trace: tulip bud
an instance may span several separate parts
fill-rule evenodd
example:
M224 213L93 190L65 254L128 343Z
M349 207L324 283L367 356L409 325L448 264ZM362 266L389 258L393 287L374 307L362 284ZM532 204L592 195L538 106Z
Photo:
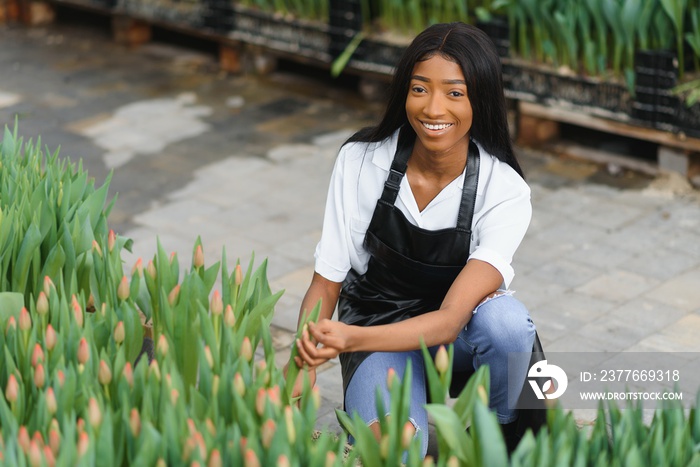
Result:
M171 252L169 259L170 266L171 265L172 265L176 258L176 252Z
M138 258L131 270L131 276L134 276L135 273L138 273L139 277L143 276L143 269L142 258Z
M212 395L215 396L218 394L219 387L220 383L220 379L219 375L214 375L212 381Z
M393 368L389 368L387 372L387 387L390 391L391 390L395 381L396 381L397 377L395 370Z
M116 241L116 236L114 231L110 230L108 234L108 251L111 252L113 251Z
M321 405L321 398L320 391L318 387L319 386L314 386L311 392L313 405L316 410L320 410L319 409Z
M221 455L218 449L213 449L210 455L209 461L207 465L207 467L222 467L223 465Z
M128 299L130 295L130 286L127 277L123 276L119 284L117 291L117 295L119 299L123 301Z
M213 316L220 316L223 312L223 303L221 295L218 291L214 291L211 299L210 306L211 311Z
M482 402L486 405L488 405L488 397L486 391L486 390L483 385L479 385L477 388L477 393Z
M325 467L332 467L335 465L336 461L336 454L332 451L328 451L326 454L326 458Z
M278 457L277 462L277 467L290 467L290 462L287 456L283 454L282 454Z
M216 427L210 417L205 420L205 425L207 429L207 430L212 437L216 437L217 432Z
M89 448L90 440L88 434L85 432L81 432L78 437L78 441L77 448L78 458L83 457L87 452Z
M36 309L38 314L43 316L47 314L49 310L49 304L48 299L46 295L42 290L39 294L36 305Z
M20 312L19 319L19 327L21 331L29 331L32 325L32 321L31 317L29 313L25 307L23 307Z
M200 245L197 245L194 256L193 263L195 269L198 269L204 266L204 256L203 251L201 243Z
M409 446L415 435L416 430L413 424L408 420L404 425L402 433L402 447L407 450Z
M103 256L101 248L96 240L93 240L92 245L92 251L95 252L101 257Z
M380 443L380 455L382 459L387 459L389 452L389 438L388 434L384 434L381 438Z
M227 326L231 328L234 326L236 321L234 312L230 304L228 306L227 304L224 314L224 321Z
M73 314L75 319L78 326L82 328L84 321L83 310L75 295L73 295L71 301Z
M245 394L246 390L245 383L240 373L235 373L233 381L233 385L234 389L239 396L243 397Z
M45 397L46 404L47 410L52 417L56 413L57 409L57 402L53 388L49 387L46 392Z
M256 454L252 449L248 449L245 453L244 458L244 467L260 467L260 463L258 458Z
M435 462L433 457L429 455L427 455L424 459L422 465L422 467L433 467L435 466Z
M446 467L459 467L460 465L459 461L457 457L453 455L448 458L446 465Z
M90 398L88 404L88 416L91 426L95 428L99 427L102 421L102 415L101 410L97 401L95 398Z
M52 351L57 343L57 335L54 329L51 324L48 324L45 333L45 343L47 350Z
M154 264L152 260L149 260L149 261L146 268L146 272L151 279L155 280L156 278L156 269Z
M129 386L133 388L134 380L132 367L130 362L126 362L123 369L122 374Z
M438 350L435 359L435 366L439 374L444 375L449 369L449 356L447 351L444 345L441 345Z
M280 408L282 404L281 403L280 393L281 393L279 385L275 385L274 387L270 388L266 391L268 395L268 398L274 407Z
M178 283L171 291L168 295L168 302L170 306L174 306L177 302L179 295L180 290L180 286Z
M58 454L60 448L61 438L60 434L58 430L52 427L49 432L49 445L53 454L56 455Z
M34 372L34 383L37 388L41 389L44 387L46 378L45 371L43 365L44 364L38 364L35 369Z
M43 452L44 457L46 461L46 466L49 467L55 467L56 461L55 457L49 446L44 446L42 450Z
M252 345L250 339L246 336L243 340L240 351L241 356L245 361L250 362L253 357L253 350Z
M284 417L287 434L288 440L290 444L294 444L296 438L296 434L294 422L293 417L293 410L291 406L286 406L284 409Z
M211 370L214 366L214 359L210 348L208 345L204 347L204 355L208 365Z
M36 441L32 440L31 439L28 452L29 463L31 467L41 467L43 459L42 450L40 446L38 445Z
M31 360L31 365L35 368L39 363L43 363L44 359L44 353L42 348L40 344L38 342L34 347Z
M160 356L163 357L168 354L169 349L169 345L166 336L163 334L161 334L158 339L157 350Z
M17 327L16 321L14 316L10 316L7 323L6 329L5 331L6 335L11 331L15 331Z
M125 338L125 329L123 321L119 321L115 327L114 332L114 339L116 344L120 344L124 342Z
M154 376L158 382L161 380L161 375L160 370L158 364L156 360L154 360L150 363L149 368L149 374Z
M16 402L19 394L19 386L14 374L10 374L8 380L6 387L5 393L5 397L7 401L11 403L11 404Z
M108 364L103 360L100 361L98 376L98 381L103 385L107 385L111 383L112 377L112 373L110 368Z
M83 365L87 363L90 358L90 349L88 344L84 336L79 342L78 350L77 355L78 362Z
M132 408L130 412L129 424L131 432L134 437L138 437L140 433L141 429L141 422L140 415L137 409Z
M257 413L260 415L262 415L264 411L266 403L267 395L265 388L260 388L257 393L256 398L256 405L255 405Z
M63 386L65 382L65 376L62 370L57 370L56 374L59 385L59 387L63 387Z
M271 419L266 420L261 428L261 443L265 449L269 449L271 445L276 429L276 423Z
M240 264L237 264L235 268L234 278L236 286L240 286L242 284L243 278L242 269Z
M50 296L52 290L55 290L55 286L50 277L45 275L44 279L43 290L46 296Z
M170 400L172 405L176 405L177 402L179 397L179 393L176 389L172 389L170 395Z
M24 426L20 426L18 432L17 438L18 444L24 453L28 453L30 446L31 441L29 435L27 428Z
M78 418L77 422L76 423L76 429L78 434L83 433L85 430L85 420L82 418Z
M93 294L91 292L90 294L87 301L86 307L86 311L93 312L94 312L95 302L95 298Z

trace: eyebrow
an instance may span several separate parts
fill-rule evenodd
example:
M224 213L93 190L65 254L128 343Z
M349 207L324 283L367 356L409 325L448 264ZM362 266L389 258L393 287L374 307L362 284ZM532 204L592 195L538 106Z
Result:
M444 84L457 84L466 85L466 81L459 79L447 79L440 81ZM427 78L420 75L414 75L410 78L419 81L426 82L430 82L431 80Z

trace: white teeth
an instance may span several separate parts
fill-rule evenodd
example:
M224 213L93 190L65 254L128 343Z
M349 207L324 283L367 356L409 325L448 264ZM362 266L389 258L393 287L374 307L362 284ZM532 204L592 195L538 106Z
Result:
M442 124L436 125L425 123L422 124L428 129L431 130L441 130L446 128L452 125L453 124Z

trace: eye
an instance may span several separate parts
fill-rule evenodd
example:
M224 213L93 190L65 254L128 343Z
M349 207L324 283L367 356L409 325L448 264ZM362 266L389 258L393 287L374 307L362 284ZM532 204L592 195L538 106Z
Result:
M416 85L411 88L411 91L417 93L421 93L425 92L425 90L422 86L418 86Z
M448 94L452 97L461 97L465 94L459 91L450 91Z

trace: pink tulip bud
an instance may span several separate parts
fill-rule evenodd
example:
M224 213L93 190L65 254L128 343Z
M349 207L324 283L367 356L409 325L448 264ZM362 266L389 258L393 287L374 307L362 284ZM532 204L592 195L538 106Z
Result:
M42 450L46 463L46 467L55 467L56 461L55 457L49 446L44 446Z
M453 455L449 457L446 464L446 467L459 467L460 465L460 463L457 457Z
M87 363L90 358L90 349L88 344L84 336L79 342L78 350L77 355L78 362L83 365Z
M155 280L156 278L156 269L154 264L152 260L149 260L149 261L146 268L146 272L149 276L151 279Z
M331 467L335 466L336 462L336 454L332 451L328 451L326 454L326 458L325 467Z
M79 327L83 328L84 321L83 310L75 295L73 295L71 300L72 308L73 313L75 320Z
M172 389L170 395L171 404L175 406L177 402L179 397L179 392L176 390L178 389Z
M488 398L486 390L483 385L479 385L477 388L477 394L481 400L485 405L488 405Z
M233 381L233 385L234 389L239 396L243 397L246 391L246 386L241 374L239 373L235 373Z
M202 244L198 245L195 251L193 262L195 269L198 269L204 266L204 258L203 249L201 245Z
M449 369L449 356L447 351L444 345L441 345L438 350L436 354L435 361L435 366L439 374L444 375Z
M214 366L214 359L210 348L208 345L204 347L204 355L208 365L211 370Z
M169 349L169 345L166 337L164 334L160 334L157 345L157 351L160 356L163 357L168 354Z
M34 371L34 383L37 388L41 389L44 387L46 378L45 371L43 365L44 364L39 363L36 367Z
M120 344L124 342L125 338L125 329L123 321L119 321L115 327L114 332L114 337L115 343Z
M19 392L19 386L14 374L10 374L7 383L5 392L5 396L6 400L12 404L16 402L18 398Z
M17 438L18 444L24 453L28 453L30 446L31 440L27 428L24 426L20 426L18 432Z
M48 299L46 295L42 290L39 294L36 305L36 309L38 314L43 316L47 314L49 310L49 304Z
M245 361L250 362L253 357L253 350L252 345L250 339L246 336L243 340L240 351L241 356Z
M395 381L396 381L397 377L395 370L393 368L389 368L387 372L387 387L390 391L391 390Z
M138 258L131 270L131 276L133 276L137 273L138 273L139 277L143 276L143 264L142 258Z
M45 343L47 350L52 351L57 343L57 335L54 329L51 324L48 324L45 333Z
M130 287L129 282L126 276L123 276L119 284L117 291L117 295L119 299L123 301L128 299L130 295Z
M57 370L56 374L59 385L59 387L63 387L63 386L65 382L65 376L62 370Z
M53 416L57 411L57 402L53 388L49 387L46 392L45 397L46 405L48 413Z
M16 330L17 326L16 321L14 316L10 316L8 320L5 332L6 335L12 331L13 332Z
M132 367L130 362L126 362L122 372L122 376L124 377L127 382L129 386L133 388L134 380L133 372Z
M260 467L260 463L256 453L252 449L248 449L245 453L244 458L244 467Z
M261 440L262 444L265 449L269 449L271 445L276 429L276 423L271 419L266 420L261 428Z
M240 264L237 264L235 268L234 278L236 287L241 285L243 280L243 276L242 269Z
M31 317L29 313L25 307L23 307L20 312L19 319L19 327L21 331L29 331L32 325L32 321Z
M57 456L60 448L61 438L58 429L52 428L49 432L49 445L53 454Z
M200 458L205 459L206 459L207 455L207 451L206 444L203 437L201 433L196 433L193 437L195 444L196 448L199 450L199 454Z
M99 427L102 421L102 415L100 407L96 399L91 397L88 402L88 416L91 427L95 428Z
M108 234L108 251L111 252L113 251L116 241L116 235L114 231L110 230Z
M287 456L283 454L282 454L278 457L277 462L277 467L290 467L290 462Z
M130 412L129 424L131 432L134 437L138 437L140 435L141 427L141 422L140 415L137 409L132 408Z
M293 408L290 406L285 406L284 411L284 417L288 440L290 444L294 444L296 437L296 432L294 423L293 412Z
M109 385L112 379L112 374L111 370L108 365L104 360L100 360L99 368L98 373L98 381L103 385Z
M168 302L171 306L175 306L177 302L179 295L180 290L180 286L178 283L171 291L168 295Z
M207 465L207 467L222 467L223 465L221 455L218 449L213 449L210 455L209 461Z
M55 286L50 277L45 275L44 279L43 290L46 296L50 296L52 290L55 290Z
M404 425L402 433L402 447L407 450L411 442L414 438L416 431L414 425L408 420Z
M267 395L265 388L259 388L256 397L256 401L255 405L258 415L263 415L264 411L266 405Z
M44 353L42 348L40 344L38 343L34 345L34 349L32 354L31 363L32 367L36 367L37 365L38 364L43 362L44 360Z
M78 441L77 448L78 458L83 457L87 452L89 448L90 442L90 438L86 432L81 432L78 437Z
M205 420L205 425L207 429L207 430L212 437L216 437L217 432L216 427L210 417Z
M211 299L210 306L211 311L213 316L220 316L223 312L223 303L221 295L218 291L214 291Z
M227 326L231 328L235 325L236 319L235 320L235 315L231 306L232 305L227 305L224 314L224 321Z
M176 258L177 257L176 252L171 252L169 259L170 266L171 265L172 265Z
M267 390L268 398L272 404L274 406L278 408L282 406L281 401L280 393L281 393L279 385L275 385Z
M312 388L311 394L312 396L312 401L316 410L320 410L319 409L321 405L321 398L320 391L317 385Z
M41 467L43 462L43 456L42 449L36 441L32 440L30 443L28 454L30 466L33 467Z
M77 422L76 423L76 429L78 434L83 433L85 430L85 420L82 418L78 418Z
M149 368L149 375L152 375L157 381L161 381L161 373L158 364L156 360L154 360L150 363Z
M92 251L95 252L101 257L103 256L101 248L96 240L93 240L92 245Z

